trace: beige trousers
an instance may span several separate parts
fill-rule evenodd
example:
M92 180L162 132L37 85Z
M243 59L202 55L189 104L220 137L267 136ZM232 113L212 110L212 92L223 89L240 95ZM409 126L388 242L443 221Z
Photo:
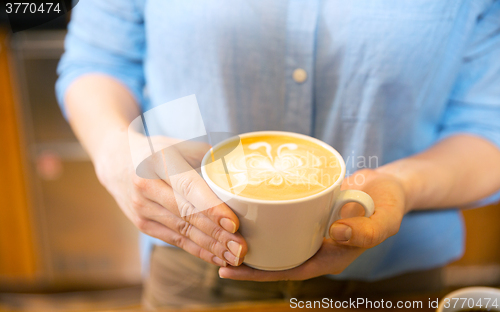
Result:
M218 267L195 257L178 248L155 246L151 255L150 274L144 285L143 304L145 309L168 308L181 308L193 306L222 304L243 301L288 300L293 297L302 300L322 298L341 298L357 296L374 296L436 292L442 290L443 285L441 268L407 274L381 281L373 282L345 281L336 281L324 276L302 281L257 282L247 281L237 281L218 278Z

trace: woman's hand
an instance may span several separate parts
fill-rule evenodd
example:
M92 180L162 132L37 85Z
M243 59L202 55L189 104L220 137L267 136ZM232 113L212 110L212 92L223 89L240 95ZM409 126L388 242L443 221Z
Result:
M375 204L375 212L370 218L363 217L364 211L360 204L350 203L344 206L341 214L342 218L330 226L330 239L325 239L319 251L310 259L298 267L289 270L279 271L264 271L253 269L244 265L237 267L227 267L219 269L219 277L238 280L266 281L289 280L303 280L327 274L339 274L351 263L367 249L382 243L385 239L397 233L407 206L405 192L403 185L395 176L368 169L363 169L343 181L342 189L351 189L362 190L371 196Z
M204 181L191 166L199 164L208 147L199 145L184 150L174 147L165 152L156 154L160 163L159 170L172 171L180 171L175 175L163 175L164 179L145 179L137 176L130 155L127 133L114 133L105 138L98 157L94 161L98 178L114 197L125 214L140 231L183 249L193 255L217 266L240 265L247 250L246 243L237 231L239 222L236 216L227 205L221 202ZM155 137L154 146L171 146L178 142L170 138Z
M190 167L201 160L205 151L190 151L170 149L168 153L160 155L166 159L155 172L166 179L143 179L136 175L130 153L128 128L133 121L140 113L140 109L134 97L124 85L112 77L102 74L90 73L75 80L68 89L65 96L65 105L70 123L80 141L92 159L100 182L108 189L126 215L142 232L179 247L207 262L221 266L241 264L247 249L244 239L236 232L240 223L235 214L213 194L202 178ZM156 138L155 146L169 146L179 142L168 138ZM134 153L141 153L140 149L133 148ZM170 171L170 175L161 172L157 170ZM145 147L150 154L149 146ZM172 171L179 173L174 175Z

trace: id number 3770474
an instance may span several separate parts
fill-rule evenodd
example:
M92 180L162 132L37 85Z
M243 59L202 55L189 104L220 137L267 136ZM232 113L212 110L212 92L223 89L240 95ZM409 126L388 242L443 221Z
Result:
M6 13L9 14L15 13L13 14L22 13L24 14L29 13L46 13L48 14L52 12L61 13L60 5L57 1L56 3L50 2L44 3L26 2L21 3L6 3Z

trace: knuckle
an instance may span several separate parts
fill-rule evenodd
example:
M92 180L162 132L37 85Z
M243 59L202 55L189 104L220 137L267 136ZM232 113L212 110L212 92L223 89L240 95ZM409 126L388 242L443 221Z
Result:
M197 218L197 211L195 207L189 202L186 201L183 203L178 207L181 218L182 217L184 221L192 223L196 222Z
M137 212L141 211L144 206L144 201L142 197L138 194L134 192L131 196L130 201L131 199L131 204L133 209Z
M380 242L380 231L373 227L370 227L365 231L364 236L363 242L363 246L368 247L372 247L376 245Z
M139 230L140 231L144 233L147 229L147 227L148 221L142 218L135 218L137 219L133 222L134 224Z
M172 241L173 245L174 245L182 249L183 249L185 242L185 237L179 234L172 236Z
M131 192L130 196L130 200L132 204L137 206L142 205L142 196L141 196L136 192Z
M141 191L145 190L147 186L147 179L144 179L136 175L133 175L132 181L134 185L135 188Z
M180 220L177 225L177 229L176 229L178 233L184 236L189 237L192 228L192 224L183 220Z
M193 255L201 259L204 259L202 252L203 250L204 249L200 248L194 252Z
M189 175L185 174L178 178L177 184L182 193L186 198L188 197L192 194L193 190L195 187L195 180Z
M215 206L207 209L203 209L205 210L203 211L205 215L212 219L216 218L220 213L219 207Z
M207 245L207 250L211 251L211 252L220 256L222 256L223 253L222 250L219 252L217 252L219 244L218 243L216 240L210 240Z
M220 241L220 240L222 236L225 231L220 227L218 226L214 226L213 230L211 232L211 238L212 236L215 240Z

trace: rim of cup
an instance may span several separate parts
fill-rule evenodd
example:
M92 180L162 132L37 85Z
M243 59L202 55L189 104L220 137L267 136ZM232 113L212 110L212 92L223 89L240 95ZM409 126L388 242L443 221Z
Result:
M489 296L492 297L499 298L498 303L500 306L500 289L492 287L476 286L472 287L467 287L458 289L444 296L440 301L436 312L442 312L446 310L452 309L454 308L444 308L445 300L447 298L471 298L471 294L484 293L483 297ZM463 308L457 308L456 311L471 309L468 306ZM500 310L500 308L493 308L492 311Z
M232 199L235 198L249 203L281 205L282 204L298 203L310 200L324 195L341 184L345 175L346 169L345 163L339 152L326 143L318 139L305 135L291 132L281 131L256 131L254 132L249 132L238 136L242 138L264 135L278 135L304 139L315 143L333 153L341 167L341 171L339 176L335 182L330 185L330 186L319 192L302 198L285 200L268 200L256 199L242 196L231 193L220 187L209 178L205 166L206 162L209 160L210 150L206 153L202 160L201 172L204 179L212 189L217 189L217 191ZM221 142L212 147L212 149L216 149L221 146L234 139L234 136Z

